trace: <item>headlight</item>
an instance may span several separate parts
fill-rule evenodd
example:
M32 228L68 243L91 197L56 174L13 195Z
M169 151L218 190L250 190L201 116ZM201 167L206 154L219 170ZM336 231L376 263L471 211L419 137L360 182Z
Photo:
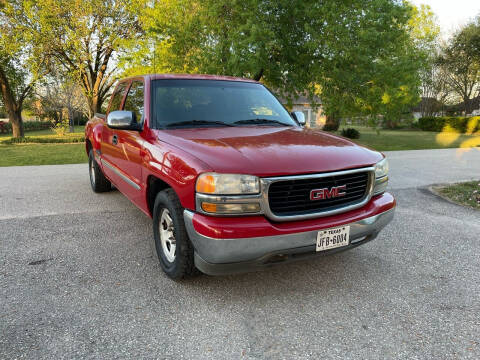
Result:
M374 191L373 195L377 195L381 194L385 192L388 184L388 175L389 167L388 162L386 158L385 158L379 162L375 165L375 182Z
M385 158L379 162L375 165L375 177L378 178L388 175L389 166L386 158Z
M251 175L229 174L205 173L198 177L196 185L196 191L203 194L230 195L257 194L260 192L260 185L259 178Z
M204 173L199 176L196 183L196 199L197 211L207 214L229 215L257 214L262 213L262 209L260 205L261 196L260 191L260 181L258 177L250 175L232 174Z

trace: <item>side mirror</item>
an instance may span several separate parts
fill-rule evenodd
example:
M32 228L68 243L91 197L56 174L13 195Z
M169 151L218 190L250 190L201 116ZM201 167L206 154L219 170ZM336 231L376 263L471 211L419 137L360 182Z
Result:
M136 117L134 112L130 111L123 111L114 111L110 112L107 116L107 125L109 128L123 130L134 130L138 131L141 130L141 125L136 122Z
M292 112L291 115L301 126L304 126L306 123L305 115L303 112L299 111L294 111L296 112Z

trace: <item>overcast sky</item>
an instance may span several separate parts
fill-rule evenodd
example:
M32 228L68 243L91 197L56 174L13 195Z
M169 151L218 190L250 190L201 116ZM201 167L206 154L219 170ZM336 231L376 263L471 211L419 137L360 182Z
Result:
M428 4L437 16L440 24L443 35L447 37L457 29L480 13L480 0L411 0L412 3L416 5L423 4Z

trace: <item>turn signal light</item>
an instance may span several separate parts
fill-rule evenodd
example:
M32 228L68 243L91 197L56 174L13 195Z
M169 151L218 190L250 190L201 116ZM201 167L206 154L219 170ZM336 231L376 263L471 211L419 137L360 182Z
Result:
M196 191L202 193L215 193L215 180L214 176L209 174L206 174L198 178L196 185Z
M202 202L202 209L206 212L212 213L216 213L217 211L217 204L210 203L206 202Z
M226 204L224 203L218 204L206 202L201 203L202 210L209 213L224 214L239 214L252 213L256 213L260 212L260 205L257 203L240 203Z

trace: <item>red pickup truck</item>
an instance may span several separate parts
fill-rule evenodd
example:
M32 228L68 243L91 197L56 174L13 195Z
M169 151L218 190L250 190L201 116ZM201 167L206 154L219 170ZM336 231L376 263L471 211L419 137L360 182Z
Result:
M381 153L359 146L346 139L321 131L304 128L304 118L301 112L289 113L263 84L248 79L203 75L148 75L121 80L115 88L106 115L98 114L87 123L85 131L91 187L97 193L111 190L112 184L153 220L153 234L156 251L162 268L169 277L176 279L190 275L198 270L207 274L224 274L262 268L271 265L354 248L375 238L381 229L390 222L394 214L395 198L386 191L388 180L388 162Z

